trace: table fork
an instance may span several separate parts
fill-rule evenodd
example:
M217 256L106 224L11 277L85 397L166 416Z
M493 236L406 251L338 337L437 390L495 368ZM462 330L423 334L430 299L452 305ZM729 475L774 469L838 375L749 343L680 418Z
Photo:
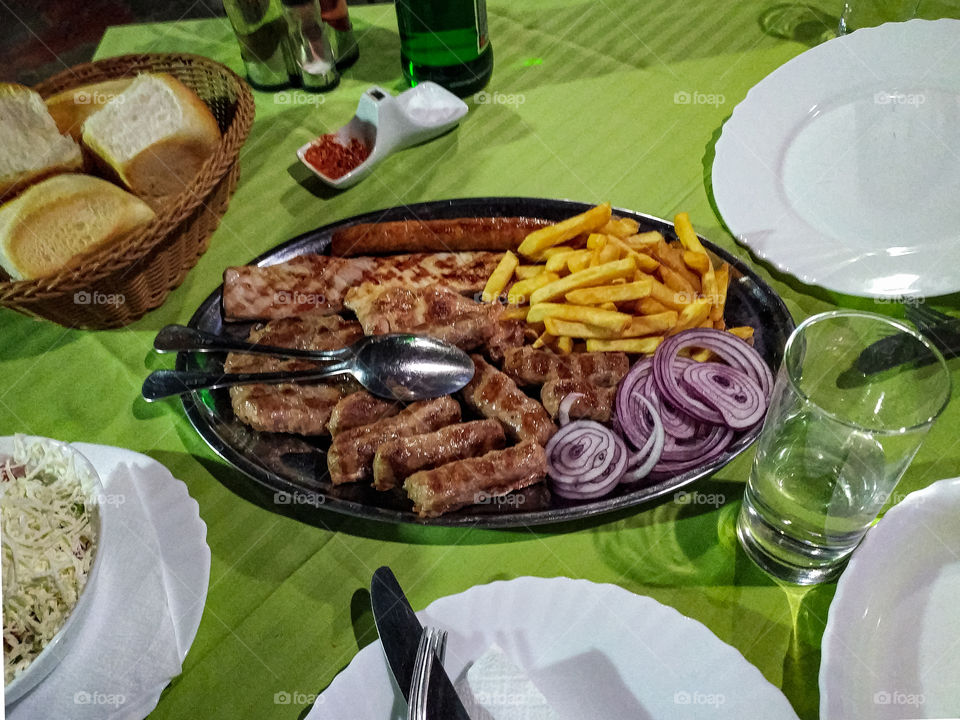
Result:
M442 664L446 649L447 631L430 626L425 626L421 635L415 659L408 703L408 720L428 720L427 713L427 705L429 685L432 667L435 657Z

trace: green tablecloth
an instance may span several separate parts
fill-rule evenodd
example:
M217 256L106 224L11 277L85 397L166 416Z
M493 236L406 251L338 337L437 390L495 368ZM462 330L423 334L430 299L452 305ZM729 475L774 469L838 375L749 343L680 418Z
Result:
M109 332L72 331L0 309L0 434L16 431L126 447L150 455L186 482L209 529L212 568L205 616L182 671L163 696L152 718L299 717L305 706L274 704L275 692L317 694L375 634L367 610L350 602L380 564L392 565L416 608L477 584L524 575L577 577L616 584L666 603L707 625L782 688L802 718L817 717L820 642L835 585L795 591L777 586L753 566L737 545L733 529L751 452L698 486L694 502L668 501L649 508L557 529L502 532L384 525L325 514L311 527L265 509L232 492L244 483L193 432L176 401L148 405L137 396L146 372L171 363L150 353L153 335L166 323L184 322L220 281L224 266L240 264L302 231L375 208L443 198L492 195L523 195L603 201L665 217L686 209L700 232L745 259L750 257L728 234L709 200L713 147L724 121L753 84L808 46L763 32L772 4L753 0L735 3L599 2L490 0L489 15L496 60L486 104L475 102L456 132L388 159L368 180L341 194L328 194L310 181L293 154L302 143L349 120L362 91L375 83L394 91L401 89L395 16L392 4L352 8L362 56L333 93L257 92L257 119L241 157L241 183L206 255L162 307L126 329ZM189 52L207 55L243 72L237 46L226 19L110 28L97 57L134 52ZM960 404L954 401L911 467L894 497L958 472L960 449L954 439ZM841 303L872 303L833 296L760 268L798 319ZM823 30L812 17L796 35Z

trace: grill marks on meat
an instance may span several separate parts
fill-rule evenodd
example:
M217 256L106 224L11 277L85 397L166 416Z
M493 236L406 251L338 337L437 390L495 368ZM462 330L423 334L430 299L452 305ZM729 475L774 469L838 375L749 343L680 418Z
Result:
M345 258L320 255L302 255L280 264L265 267L251 266L230 267L224 272L223 305L225 317L235 320L252 319L272 319L295 316L311 310L330 314L342 311L345 294L350 288L361 284L382 285L398 285L408 288L443 286L458 294L471 295L481 291L500 258L500 254L491 252L417 253L390 256Z
M335 436L344 431L365 425L398 414L403 407L400 403L376 397L366 391L359 391L346 396L336 404L331 413L327 427L330 434Z
M458 460L433 469L420 471L408 477L404 483L404 488L414 504L414 511L424 518L436 517L446 512L476 503L483 496L500 496L540 481L547 475L546 455L542 446L530 440L518 445L504 450L493 450L480 457Z
M311 383L253 384L230 387L230 396L234 413L239 420L259 431L295 433L305 435L322 435L327 433L327 425L334 408L343 397L358 390L360 386L351 380L332 383ZM335 316L309 315L279 320L252 328L248 338L250 342L301 349L330 350L347 346L363 335L358 323ZM249 373L315 369L317 363L300 359L288 359L237 353L229 353L224 364L225 373Z
M504 431L497 420L480 420L445 427L431 433L402 438L384 443L377 450L373 465L374 487L379 490L389 490L417 471L433 468L460 459L481 455L491 450L503 448L505 444Z
M378 448L385 442L403 437L426 433L460 421L461 413L459 404L448 395L440 398L411 404L398 414L364 426L341 432L334 437L327 455L328 466L331 482L335 485L363 480L371 477L373 459Z
M410 289L406 288L363 285L349 291L346 296L345 305L356 314L366 334L409 333L428 335L445 341L467 350L473 349L487 341L497 329L502 306L498 304L481 304L442 287Z
M555 420L558 416L560 403L568 394L575 393L582 395L573 401L569 414L570 419L589 419L604 423L610 420L617 387L608 387L596 386L586 379L570 379L558 379L547 381L541 389L541 397L544 407Z
M460 393L468 406L485 417L498 420L511 438L520 441L531 439L544 446L557 429L542 405L522 392L511 378L488 363L480 355L471 355L475 368L475 374L471 381Z
M629 361L626 354L617 352L601 353L576 353L562 356L552 352L526 347L508 349L505 353L503 368L505 372L521 385L540 385L551 379L588 379L594 384L606 386L616 385L629 370Z

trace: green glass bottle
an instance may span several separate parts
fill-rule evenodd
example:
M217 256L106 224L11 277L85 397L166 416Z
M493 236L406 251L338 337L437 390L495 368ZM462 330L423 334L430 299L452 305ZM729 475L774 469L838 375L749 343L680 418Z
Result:
M487 84L493 69L493 53L487 32L486 0L395 0L401 44L401 57L403 76L413 86L422 81L432 81L462 97L478 91Z

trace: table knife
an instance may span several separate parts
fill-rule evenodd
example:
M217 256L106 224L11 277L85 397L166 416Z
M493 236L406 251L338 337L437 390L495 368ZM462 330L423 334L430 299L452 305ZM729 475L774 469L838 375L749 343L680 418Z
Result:
M390 568L384 566L375 571L371 583L371 603L375 621L386 658L404 698L408 700L416 651L422 631L422 626L409 604L396 578ZM428 693L428 716L440 720L471 720L468 715L448 676L439 662L433 662Z

